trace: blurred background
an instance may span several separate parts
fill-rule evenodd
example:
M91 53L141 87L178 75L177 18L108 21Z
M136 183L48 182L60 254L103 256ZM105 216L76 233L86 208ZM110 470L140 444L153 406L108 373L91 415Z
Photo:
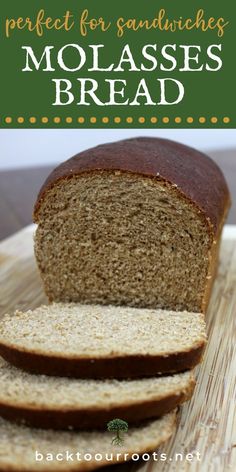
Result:
M148 136L162 137L178 141L196 148L206 153L216 161L223 171L231 191L233 203L227 223L236 224L236 130L224 129L217 130L213 129L183 129L179 130L175 129L158 130L138 129L89 129L83 130L65 129L42 130L38 129L34 130L0 130L0 144L1 148L0 157L0 239L7 237L24 226L32 222L32 208L38 192L47 175L56 165L83 150L102 143L141 135Z

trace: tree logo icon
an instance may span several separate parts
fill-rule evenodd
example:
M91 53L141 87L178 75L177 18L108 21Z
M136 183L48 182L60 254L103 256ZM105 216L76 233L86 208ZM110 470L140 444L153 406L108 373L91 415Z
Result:
M114 436L111 443L114 445L121 446L122 446L124 442L124 438L122 434L123 433L127 433L128 431L128 423L125 421L121 419L114 419L107 423L107 430L111 432L115 432L116 434L115 438Z

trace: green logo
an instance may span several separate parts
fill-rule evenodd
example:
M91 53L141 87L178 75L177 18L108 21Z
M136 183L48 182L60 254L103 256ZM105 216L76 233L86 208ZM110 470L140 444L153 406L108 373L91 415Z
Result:
M128 431L128 423L125 421L121 419L114 419L107 423L107 430L111 432L115 432L116 434L117 435L113 438L111 443L114 445L121 446L122 446L124 442L124 438L122 434L123 433L127 433Z

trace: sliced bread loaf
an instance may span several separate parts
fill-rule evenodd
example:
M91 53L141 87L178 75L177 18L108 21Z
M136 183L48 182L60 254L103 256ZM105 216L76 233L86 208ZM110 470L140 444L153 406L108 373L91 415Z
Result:
M46 291L50 301L112 304L202 312L206 310L217 264L218 247L222 228L230 203L229 191L221 171L209 157L191 148L169 140L153 138L137 138L104 145L82 152L58 167L52 172L41 189L35 206L34 219L38 225L35 241L35 253Z
M128 432L125 436L123 445L119 446L115 446L111 444L114 434L107 431L77 432L62 432L50 430L46 430L31 429L24 426L19 426L0 419L0 470L6 472L6 471L17 472L52 472L89 471L115 463L125 462L132 459L132 454L141 454L153 451L170 438L175 431L176 417L176 412L172 412L159 419L142 424L135 428L129 428Z
M135 423L139 421L164 415L191 397L195 384L194 375L189 371L169 376L130 380L99 380L71 379L59 377L52 377L30 374L13 367L0 358L0 416L10 420L41 428L66 429L74 428L78 429L105 428L107 422L115 418L121 418L131 423Z
M32 372L50 375L92 378L111 377L120 378L149 376L163 373L183 371L194 366L200 361L206 340L204 316L198 313L178 312L97 305L61 304L53 304L48 306L42 306L32 311L23 312L17 311L13 316L5 315L0 322L0 354L8 361L16 366Z

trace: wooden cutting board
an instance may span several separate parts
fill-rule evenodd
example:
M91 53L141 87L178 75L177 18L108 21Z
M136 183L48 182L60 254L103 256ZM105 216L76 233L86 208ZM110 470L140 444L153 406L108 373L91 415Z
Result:
M220 265L217 279L215 283L207 318L209 340L202 365L197 369L197 384L194 396L190 402L181 409L179 424L175 435L170 443L157 452L166 454L167 460L163 462L153 462L134 464L127 464L113 468L114 471L167 472L219 472L236 470L236 338L236 226L229 226L225 228L220 255ZM33 235L34 227L30 226L12 236L0 244L0 316L17 308L26 309L33 308L47 301L43 293L41 281L35 263L33 253ZM176 453L185 455L193 452L194 458L192 462L181 460L175 461ZM194 451L200 453L200 461L197 460Z

